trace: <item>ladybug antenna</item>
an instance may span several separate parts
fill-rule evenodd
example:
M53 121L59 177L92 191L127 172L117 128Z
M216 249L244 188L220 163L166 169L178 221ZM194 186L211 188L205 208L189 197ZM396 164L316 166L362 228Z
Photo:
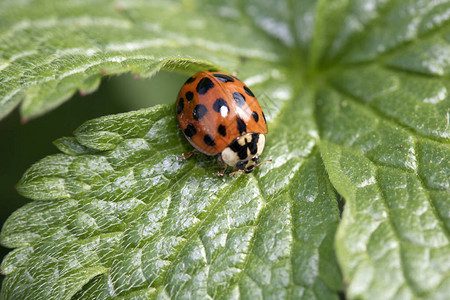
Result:
M272 162L272 159L267 159L269 160L265 160L259 163L255 166L255 168L259 166L264 163L268 162Z

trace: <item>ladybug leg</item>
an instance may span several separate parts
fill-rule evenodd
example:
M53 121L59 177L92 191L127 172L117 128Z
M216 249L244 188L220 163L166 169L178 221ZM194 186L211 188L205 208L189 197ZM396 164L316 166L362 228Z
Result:
M233 172L230 173L229 176L232 176L239 173L243 173L244 171L243 170L235 169L234 168Z
M217 176L221 177L222 176L223 176L225 172L227 167L225 165L219 172L218 170Z
M193 150L192 151L187 153L183 153L183 154L177 157L180 159L186 159L199 152L199 151L195 149Z
M220 154L217 160L218 164L223 168L219 171L218 170L217 176L223 176L227 168L227 166L223 160L221 155Z

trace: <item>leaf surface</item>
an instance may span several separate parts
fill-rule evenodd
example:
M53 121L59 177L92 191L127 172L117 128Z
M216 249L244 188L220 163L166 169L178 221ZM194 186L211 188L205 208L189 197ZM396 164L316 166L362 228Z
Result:
M147 298L338 299L343 296L352 299L445 299L450 293L450 162L450 102L448 93L449 1L323 0L319 1L231 1L226 4L199 1L129 2L113 5L107 1L71 2L34 2L25 7L6 1L0 13L1 97L0 114L5 115L23 99L21 108L24 118L35 117L62 103L77 90L94 91L103 75L131 72L147 77L162 69L191 74L202 69L235 70L260 98L270 127L263 158L272 160L250 175L218 178L216 160L199 154L183 162L176 157L192 148L177 128L173 107L165 105L88 121L75 131L75 136L58 139L54 144L63 152L40 160L25 173L18 186L19 193L35 201L15 212L2 228L2 244L15 249L1 263L4 275L1 299L20 299L30 295L37 299L138 299Z

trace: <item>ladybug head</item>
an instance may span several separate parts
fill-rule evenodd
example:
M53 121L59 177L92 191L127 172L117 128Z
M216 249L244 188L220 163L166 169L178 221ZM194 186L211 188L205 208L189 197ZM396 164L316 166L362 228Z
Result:
M244 135L237 138L226 148L222 151L221 156L222 160L227 164L236 168L237 171L242 171L246 173L250 173L257 167L260 160L260 156L264 148L265 142L265 137L263 134L253 133L248 133Z
M257 164L258 164L260 160L259 156L256 156L248 160L242 160L237 162L236 164L236 168L239 170L243 170L247 174L252 172Z

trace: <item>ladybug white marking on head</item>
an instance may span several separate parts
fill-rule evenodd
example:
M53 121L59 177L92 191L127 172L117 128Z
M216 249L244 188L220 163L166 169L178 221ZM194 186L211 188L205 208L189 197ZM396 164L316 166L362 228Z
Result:
M230 145L223 150L221 154L222 160L228 165L235 167L239 170L243 170L245 173L249 173L253 171L255 166L259 163L259 157L262 153L265 145L265 136L262 134L249 133L239 137L233 141Z

